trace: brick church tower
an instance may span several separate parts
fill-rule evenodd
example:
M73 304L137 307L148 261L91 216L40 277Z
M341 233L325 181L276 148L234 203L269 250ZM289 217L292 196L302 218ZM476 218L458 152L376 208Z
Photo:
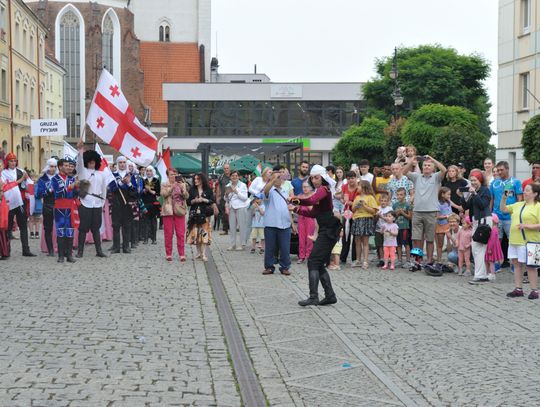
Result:
M211 0L71 0L27 0L27 4L38 16L48 28L47 48L67 71L64 88L64 107L68 125L68 141L75 142L81 135L89 106L102 69L107 68L119 82L137 117L159 137L167 133L167 106L162 97L162 83L167 82L197 82L209 80L210 56L210 22Z

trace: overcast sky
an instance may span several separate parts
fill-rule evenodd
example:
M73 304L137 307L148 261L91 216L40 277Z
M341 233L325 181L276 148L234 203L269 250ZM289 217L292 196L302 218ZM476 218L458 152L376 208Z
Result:
M498 2L494 0L455 0L449 1L417 0L212 0L212 56L217 50L221 73L235 73L252 72L255 63L258 67L258 72L265 73L274 81L308 82L317 81L366 81L375 75L374 68L375 58L392 54L394 46L414 46L422 44L439 44L457 49L458 53L467 54L478 53L486 58L491 65L491 76L486 83L492 105L492 128L496 131L497 35ZM218 40L216 48L216 32Z

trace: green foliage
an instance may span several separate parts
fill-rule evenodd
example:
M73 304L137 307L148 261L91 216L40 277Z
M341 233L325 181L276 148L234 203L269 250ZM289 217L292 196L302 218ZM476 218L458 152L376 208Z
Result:
M433 141L433 145L430 154L445 165L456 164L460 162L464 163L467 169L478 168L482 168L484 158L488 157L490 152L490 146L488 137L481 132L478 128L472 130L470 126L465 126L457 124L452 124L448 126L436 129L436 133Z
M386 127L384 131L386 140L385 138L384 158L386 163L391 163L395 160L396 156L396 152L398 147L403 146L402 135L402 131L404 126L406 122L406 118L400 118L395 121L393 121Z
M411 144L415 146L420 154L426 154L432 151L436 135L440 133L440 129L447 126L458 126L462 128L467 128L471 132L480 131L477 118L475 115L465 108L457 106L448 106L437 104L431 104L423 106L412 114L404 126L402 132L402 139L405 144Z
M523 147L524 151L524 156L526 160L530 163L535 161L540 160L540 115L536 115L528 121L523 131L521 143Z
M434 103L468 108L476 116L480 130L488 136L491 135L489 116L490 105L483 81L488 78L490 70L488 62L479 55L460 55L454 48L445 48L439 45L423 45L415 48L399 48L397 57L400 87L404 100L404 105L399 112L400 116L407 116L424 105ZM393 55L376 60L376 67L377 76L365 84L363 90L367 103L367 111L372 114L376 111L380 111L388 118L392 115L394 106L392 96L394 82L389 76L392 66Z
M375 118L367 118L358 126L354 125L344 132L342 136L332 151L333 163L348 169L352 163L358 163L361 159L365 159L369 160L372 166L383 165L383 152L385 144L385 138L384 129L388 126L385 121Z

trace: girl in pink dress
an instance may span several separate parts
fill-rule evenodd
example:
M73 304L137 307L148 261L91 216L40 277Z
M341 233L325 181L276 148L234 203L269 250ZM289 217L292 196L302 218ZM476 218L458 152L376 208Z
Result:
M491 282L495 280L495 263L503 261L504 257L499 237L498 227L499 219L497 215L493 212L492 217L493 225L491 229L490 237L488 242L485 256L486 268L488 272L488 278Z
M472 227L470 219L465 216L463 226L459 230L456 237L458 253L458 275L467 277L471 276L471 262L470 258L471 256L472 234ZM463 273L463 268L464 264L466 267L466 271L467 272Z
M314 240L310 239L310 236L314 235L316 228L316 222L314 218L307 217L302 215L298 215L298 229L299 245L298 264L304 263L310 256L313 246ZM302 199L306 199L312 196L314 192L311 186L305 181L302 186L303 193L297 196Z

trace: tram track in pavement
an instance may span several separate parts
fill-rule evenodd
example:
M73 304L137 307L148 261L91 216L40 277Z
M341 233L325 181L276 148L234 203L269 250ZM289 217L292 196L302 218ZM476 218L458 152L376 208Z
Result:
M258 379L243 338L240 328L233 311L213 257L211 251L207 251L208 260L205 264L207 274L214 296L218 313L235 374L237 379L240 393L244 406L249 407L260 407L269 405Z

